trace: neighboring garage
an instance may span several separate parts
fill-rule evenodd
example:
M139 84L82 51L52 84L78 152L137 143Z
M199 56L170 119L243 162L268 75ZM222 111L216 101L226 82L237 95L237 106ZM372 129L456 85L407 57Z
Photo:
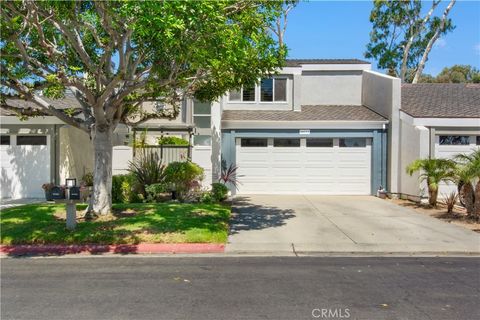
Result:
M385 129L386 120L364 106L303 106L301 111L268 111L224 110L222 118L222 159L225 165L232 163L238 166L237 175L239 182L237 194L304 194L337 195L366 195L375 194L378 188L386 184L387 133Z
M25 198L40 198L44 196L41 185L51 181L50 152L50 136L45 134L1 134L1 198L10 198L14 199Z

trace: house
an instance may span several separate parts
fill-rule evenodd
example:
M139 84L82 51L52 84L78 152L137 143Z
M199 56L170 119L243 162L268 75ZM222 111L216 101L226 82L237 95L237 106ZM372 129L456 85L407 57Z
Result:
M134 151L128 145L133 136L145 131L148 142L154 143L158 136L168 134L190 139L192 143L191 158L205 169L205 187L217 180L223 166L238 165L239 190L231 190L238 194L294 194L374 195L381 186L393 193L421 195L422 189L416 178L404 175L405 167L412 159L433 154L429 143L426 150L425 141L431 142L437 135L460 131L471 136L478 136L478 87L468 88L475 92L471 102L474 107L461 123L448 112L438 124L423 121L428 117L416 112L421 109L435 109L433 100L425 98L425 93L414 94L409 89L422 87L402 85L398 79L372 71L370 63L355 59L288 59L285 67L272 77L260 80L256 85L243 87L227 93L217 101L207 103L189 99L183 102L179 116L173 120L151 120L135 128L121 127L116 130L114 153L114 174L123 173ZM66 177L80 177L93 168L93 155L87 134L66 125L57 119L48 116L33 118L23 122L11 114L2 113L0 119L2 126L2 197L39 197L42 193L39 185L48 181L62 182ZM61 108L67 108L75 104L73 97L67 97L61 101L51 101ZM166 106L152 102L150 107L163 110ZM429 90L427 85L424 90L433 95L444 90Z
M423 158L452 158L459 153L469 153L476 148L480 148L480 84L426 84L402 84L400 117L399 164L399 174L398 189L400 193L416 198L420 196L427 196L426 185L418 182L418 174L411 177L406 174L405 169L407 165L416 159ZM447 195L453 191L458 191L455 183L441 183L439 191L440 197Z

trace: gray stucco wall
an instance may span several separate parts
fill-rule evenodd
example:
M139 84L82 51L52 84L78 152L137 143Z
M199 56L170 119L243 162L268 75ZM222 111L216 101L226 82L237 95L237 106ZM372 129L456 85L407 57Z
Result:
M360 105L362 100L362 71L303 71L302 74L301 101L301 105Z
M362 88L362 104L368 107L374 111L389 119L388 130L388 162L387 191L398 194L400 186L399 173L402 168L400 166L400 117L401 95L401 84L400 79L392 77L371 71L363 71L362 79L363 83Z

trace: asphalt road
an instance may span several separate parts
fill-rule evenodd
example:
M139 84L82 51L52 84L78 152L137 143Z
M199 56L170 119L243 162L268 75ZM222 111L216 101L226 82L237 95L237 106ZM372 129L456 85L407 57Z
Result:
M1 260L1 319L248 319L436 319L480 319L480 258L343 258L323 257L193 258L137 257L103 258L22 258Z

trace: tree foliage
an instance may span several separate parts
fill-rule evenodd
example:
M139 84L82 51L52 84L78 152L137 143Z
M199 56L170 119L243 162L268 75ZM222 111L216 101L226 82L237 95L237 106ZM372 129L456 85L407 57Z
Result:
M425 74L420 78L419 82L428 83L480 83L480 71L476 68L472 66L468 65L454 65L451 67L446 67L435 77Z
M435 42L438 38L454 29L452 21L448 18L448 14L455 1L451 1L444 11L441 17L433 15L441 2L441 0L433 1L427 12L422 11L422 2L418 0L402 1L388 1L374 0L373 7L369 18L372 25L372 30L370 34L370 42L364 57L376 59L378 68L385 69L390 75L399 77L406 82L417 82L422 72L429 53Z

